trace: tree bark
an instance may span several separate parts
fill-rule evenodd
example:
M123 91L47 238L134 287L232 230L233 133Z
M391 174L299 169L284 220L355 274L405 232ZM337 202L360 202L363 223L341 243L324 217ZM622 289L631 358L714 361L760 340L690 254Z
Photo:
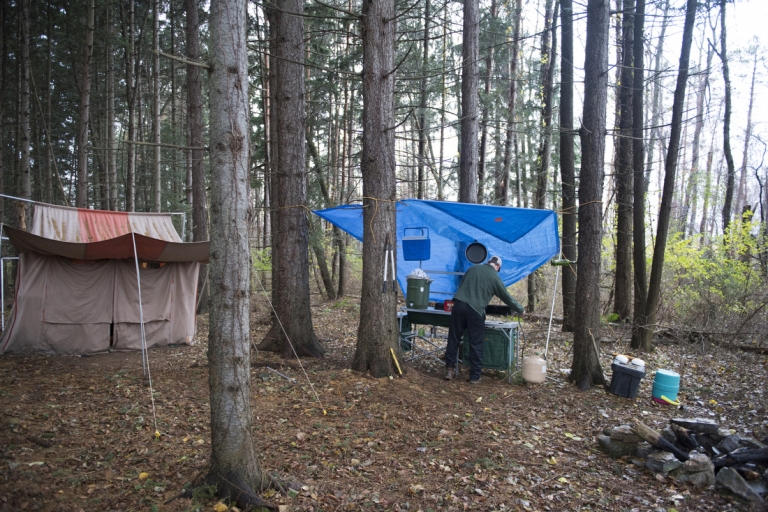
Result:
M21 39L20 88L19 92L20 98L20 138L19 142L21 153L20 167L21 185L21 197L31 200L31 168L30 159L31 141L30 118L30 34L29 30L30 16L30 0L21 0ZM17 209L18 225L21 229L26 229L26 221L29 202L24 202L19 204Z
M509 179L513 157L513 141L515 137L514 128L516 107L517 77L518 58L522 15L522 0L516 0L515 9L516 18L511 51L510 52L509 75L509 95L507 117L507 127L504 148L503 174L497 182L495 193L496 204L507 205L509 198ZM519 178L517 181L518 185L517 190L519 191ZM517 195L519 206L519 193Z
M464 14L463 21L461 108L461 136L459 182L459 201L466 203L476 203L478 199L478 116L478 69L479 47L479 0L465 0L463 10Z
M651 117L650 123L651 127L650 134L650 139L648 143L647 160L644 177L646 190L650 179L650 173L655 164L654 155L657 142L661 137L661 123L662 81L660 77L662 71L661 67L666 30L668 24L669 0L665 0L660 32L658 39L657 50L655 55L654 76L652 92Z
M5 30L5 16L6 2L0 2L0 91L4 91L7 82L5 74L6 70L6 40L7 34ZM4 181L5 172L4 157L4 150L5 146L4 139L4 129L0 125L0 194L5 194ZM6 223L5 216L4 201L0 200L0 223ZM4 119L4 110L5 102L0 100L0 119ZM50 61L50 46L48 47L49 53L49 63ZM50 20L50 5L48 9ZM4 311L5 306L3 305L1 311Z
M125 197L126 211L131 212L135 211L135 187L136 145L132 142L136 141L136 123L135 116L137 81L135 74L136 51L135 46L135 0L129 0L128 5L129 9L128 18L128 36L126 44L126 98L128 114L127 119L127 143L126 184Z
M280 240L277 250L273 251L272 264L277 270L274 286L280 290L279 299L274 305L276 311L273 326L258 349L279 351L284 359L299 356L321 357L324 352L317 339L312 324L309 290L309 262L308 258L309 240L307 214L304 208L307 200L305 107L303 21L303 0L278 0L271 18L274 22L275 92L273 106L276 110L277 158L273 162L277 182L276 225Z
M444 183L443 179L445 143L446 107L447 100L446 73L441 73L441 111L440 132L437 187L437 199L441 201L444 200L443 193L443 187ZM448 20L445 16L443 22L442 45L442 69L446 69L447 51L447 36Z
M548 174L551 161L551 134L554 70L554 62L556 58L556 25L559 3L555 6L553 15L551 0L547 0L545 7L545 23L541 39L541 66L540 85L542 93L541 138L537 161L538 165L537 176L537 184L534 204L536 209L544 209L546 205ZM541 276L540 271L535 271L527 277L528 298L526 309L526 313L533 313L536 307Z
M107 35L108 41L106 50L107 56L107 146L108 153L107 160L107 201L109 209L117 211L117 152L115 122L115 80L113 47L112 43L114 35L114 31L111 5L108 9L107 22L108 26L107 31Z
M635 12L634 27L633 68L634 66L632 108L632 130L633 142L632 159L632 170L634 174L633 191L633 224L632 228L633 240L634 293L632 337L631 342L632 348L647 351L650 347L642 347L642 337L639 327L646 324L645 313L645 306L647 294L645 205L646 185L644 174L644 94L645 89L644 62L644 27L646 0L638 0Z
M735 167L730 144L730 129L732 110L732 101L728 54L727 53L726 28L726 8L727 0L720 0L721 27L720 44L720 51L719 56L721 60L725 94L725 108L723 120L723 151L727 166L727 170L726 189L722 213L722 220L723 232L726 232L731 220L735 180Z
M84 54L80 80L80 95L77 146L78 156L76 204L77 208L87 208L88 204L88 142L90 107L90 98L94 29L94 22L95 0L88 0L86 15L86 28Z
M750 89L749 102L747 118L747 125L745 131L744 148L738 190L736 207L735 211L740 212L744 211L746 200L746 192L747 170L750 141L751 141L753 128L752 119L754 100L756 72L758 57L758 52L755 47L753 57L753 70ZM746 206L751 207L748 203Z
M261 470L253 439L250 383L249 276L250 261L247 222L249 207L249 142L249 107L246 42L246 0L212 0L210 10L210 39L211 43L210 132L211 163L216 170L211 180L211 218L212 230L210 272L211 287L209 345L208 352L211 407L211 458L207 482L216 485L220 496L235 501L240 508L263 505L254 492L267 488L268 479Z
M542 103L541 112L541 142L538 154L537 184L534 204L537 209L545 209L548 174L551 158L552 94L553 89L554 67L554 50L555 44L550 45L550 35L555 36L552 28L556 23L556 18L553 18L552 7L552 0L546 0L544 28L541 37L541 66L540 83Z
M698 182L698 177L700 173L699 165L700 155L701 136L704 126L704 106L705 98L709 83L709 75L713 53L710 47L707 52L706 63L706 67L701 74L699 78L699 85L696 98L696 122L694 130L691 164L691 180L693 184L689 184L689 189L693 188ZM696 210L694 206L691 206L690 218L690 222L686 229L690 235L694 235L694 221ZM688 201L686 201L685 207L688 208Z
M152 64L153 70L152 75L153 111L152 116L154 152L153 157L153 191L154 195L153 202L153 207L155 212L161 212L161 198L162 194L161 179L161 149L160 145L161 141L160 124L160 85L159 76L160 72L159 55L159 35L160 25L159 20L160 0L153 0L153 43Z
M624 0L622 19L622 63L619 87L619 124L616 178L616 200L617 206L614 303L613 310L621 322L629 321L632 314L632 235L633 161L633 150L632 127L633 111L632 104L633 98L634 24L635 0Z
M582 161L580 177L578 222L579 226L578 250L579 256L576 296L576 322L574 334L574 355L569 380L576 383L580 390L587 390L594 384L605 384L604 378L595 346L600 322L600 277L602 238L602 197L604 174L604 161L606 130L606 112L608 77L608 46L610 26L609 0L589 0L587 7L587 38L585 52L585 87L582 126L579 131L581 137Z
M683 110L688 76L689 60L696 9L698 4L697 0L687 0L687 6L677 83L674 95L670 136L665 167L665 178L659 213L658 224L645 312L646 322L640 327L642 339L642 347L648 347L652 346L655 321L661 294L661 281L671 208L675 184L675 177L682 127Z
M417 199L424 199L425 189L425 165L427 158L427 153L426 149L428 128L427 113L427 101L428 97L427 84L427 72L429 53L429 40L430 0L425 0L424 15L424 25L422 45L422 55L421 70L422 78L420 82L420 98L418 124L418 178Z
M478 169L478 203L485 203L485 185L487 165L487 148L489 117L490 109L488 103L491 103L490 96L494 65L494 55L496 45L492 43L489 46L485 59L484 94L485 99L482 110L481 134L480 141ZM491 0L490 13L490 18L491 26L494 26L498 15L497 8L497 0Z
M392 376L395 371L390 353L390 348L397 348L398 332L395 311L397 304L394 292L382 293L383 273L386 244L396 241L396 220L394 88L395 79L394 60L394 45L397 28L394 0L382 0L378 2L364 2L362 11L363 65L363 142L361 166L363 181L363 224L364 228L363 251L363 269L359 327L355 354L351 369L363 372L368 371L374 377Z
M193 241L204 241L208 239L206 186L204 162L204 149L193 149L189 151L191 156L192 200L192 229ZM201 148L203 144L202 105L202 84L200 66L187 65L187 74L188 144L193 148ZM197 0L185 0L186 16L186 41L187 55L190 60L196 62L200 60L199 21ZM207 298L210 288L207 284L206 279L207 268L201 267L200 275L197 290L200 306L198 313L204 313L207 309Z
M561 8L561 32L562 36L561 51L560 125L560 159L562 202L562 256L569 261L576 261L576 200L575 177L573 119L573 0L560 0ZM563 323L562 331L573 333L575 322L576 265L570 265L562 270Z

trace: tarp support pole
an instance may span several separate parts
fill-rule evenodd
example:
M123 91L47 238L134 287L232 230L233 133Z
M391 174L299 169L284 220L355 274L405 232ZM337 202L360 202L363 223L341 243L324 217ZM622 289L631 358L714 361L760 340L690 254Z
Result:
M135 234L131 232L133 244L135 265L137 281L139 306L140 318L140 330L142 353L142 360L144 373L146 376L148 369L147 351L143 316L143 307L141 293L141 286L140 275L137 251L135 239Z
M0 223L0 309L0 316L2 317L1 326L1 330L4 331L5 327L5 312L4 289L4 262L2 259L2 236L4 223Z
M143 307L141 295L141 287L139 265L135 239L135 235L132 231L132 236L134 252L134 258L136 271L138 292L140 319L140 328L142 348L142 360L144 368L144 374L147 376L149 384L152 410L155 432L155 438L159 440L160 433L157 427L157 423L154 399L154 394L148 357L143 316Z
M548 346L550 338L551 329L553 318L554 309L556 300L556 293L560 267L556 265L556 272L553 291L551 309L547 334L545 347L544 358L546 360L548 350Z

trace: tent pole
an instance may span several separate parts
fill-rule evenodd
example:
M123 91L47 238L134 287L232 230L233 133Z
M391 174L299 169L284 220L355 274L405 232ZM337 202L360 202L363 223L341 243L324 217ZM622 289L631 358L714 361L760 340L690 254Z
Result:
M141 293L141 287L140 276L137 252L135 240L135 235L132 231L132 237L134 253L134 258L136 271L139 303L140 319L140 330L142 353L142 360L144 373L146 376L147 370L147 353L143 315L143 307Z
M4 260L2 260L2 235L4 223L0 223L0 307L0 311L2 319L1 326L1 330L4 331L5 327L5 312L4 289Z

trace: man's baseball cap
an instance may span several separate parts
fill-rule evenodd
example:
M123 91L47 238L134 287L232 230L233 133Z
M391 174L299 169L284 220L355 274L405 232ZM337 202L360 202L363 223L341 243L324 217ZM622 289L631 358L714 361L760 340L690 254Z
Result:
M502 267L502 259L499 257L494 255L489 259L488 264L498 265L499 269Z

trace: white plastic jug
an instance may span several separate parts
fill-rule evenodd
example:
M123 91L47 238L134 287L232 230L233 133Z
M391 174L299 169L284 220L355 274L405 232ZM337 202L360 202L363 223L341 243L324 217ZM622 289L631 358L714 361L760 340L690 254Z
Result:
M523 358L522 376L527 383L543 383L546 378L546 360L538 356L528 356Z

